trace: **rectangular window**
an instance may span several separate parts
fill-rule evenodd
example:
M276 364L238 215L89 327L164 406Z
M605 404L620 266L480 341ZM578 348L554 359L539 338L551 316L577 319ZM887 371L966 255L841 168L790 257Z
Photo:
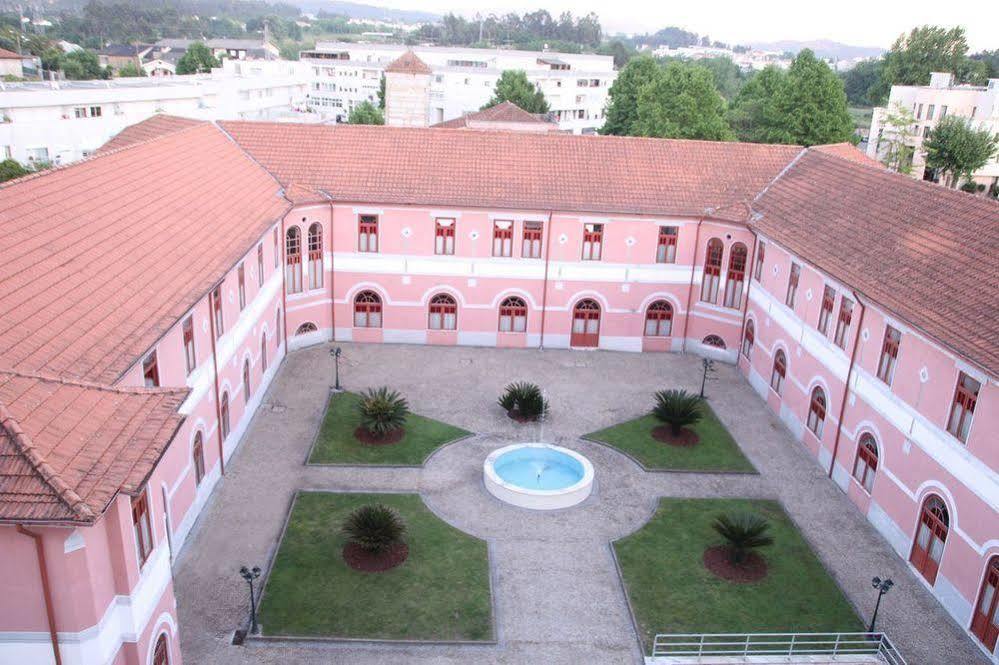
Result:
M678 231L678 227L666 226L660 226L659 229L656 262L661 263L676 263L676 254Z
M541 258L542 238L543 223L536 221L525 221L523 231L522 258Z
M833 341L836 345L845 350L847 342L847 336L850 326L852 317L853 301L843 296L840 303L840 309Z
M923 104L919 104L918 107L916 118L918 120L922 119L923 110L924 106Z
M277 227L273 231L273 249L274 259L273 261L275 270L279 267L280 263L279 235L279 231Z
M154 349L143 361L143 369L144 383L146 387L157 387L160 385L158 371L156 351Z
M943 119L946 115L948 110L948 106L944 104L941 108L939 119Z
M601 260L602 243L603 224L586 223L584 226L582 260Z
M835 292L830 286L825 286L817 327L818 331L826 336L830 318L834 308Z
M901 336L901 332L887 325L877 372L877 376L883 381L890 386L892 384L898 353Z
M513 222L506 220L494 220L492 255L499 257L512 257L513 228Z
M262 287L264 283L264 253L262 243L257 245L257 261L258 283L258 287Z
M455 247L455 230L456 224L454 219L444 218L437 218L435 221L435 254L440 255L453 255Z
M224 320L222 306L221 285L213 290L211 298L212 302L212 307L215 324L215 329L216 339L220 338L224 332Z
M764 263L765 253L765 243L760 242L758 246L756 261L754 269L754 277L757 281L761 280Z
M966 444L967 441L981 384L976 380L961 371L959 377L947 427L948 432Z
M141 494L132 500L132 516L136 545L140 566L145 563L153 549L152 533L145 487Z
M244 264L240 263L237 269L238 285L239 307L241 312L245 307L246 302L245 289L245 275Z
M935 111L935 105L933 104L928 105L926 120L933 120Z
M796 296L800 274L800 267L797 263L792 263L790 269L785 304L789 307L793 309L795 304Z
M378 217L375 215L360 215L358 227L359 231L358 252L378 252Z
M182 326L183 334L183 341L187 373L189 374L196 368L196 357L194 337L193 316L188 316L183 322Z
M98 106L90 106L90 117L102 117L102 107Z

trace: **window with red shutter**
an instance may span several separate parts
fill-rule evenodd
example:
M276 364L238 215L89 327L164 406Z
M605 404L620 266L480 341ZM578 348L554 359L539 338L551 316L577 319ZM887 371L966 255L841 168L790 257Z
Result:
M457 305L455 299L451 296L447 294L438 294L431 299L429 307L428 320L428 327L432 330L456 330L456 325Z
M755 338L755 332L753 320L748 320L745 328L742 347L742 353L745 358L751 358L751 353Z
M132 511L133 527L140 567L146 562L153 549L153 539L145 487L138 496L133 498L131 505Z
M212 307L215 325L215 329L216 339L220 338L224 333L224 319L222 305L222 298L221 285L213 290L211 299L212 301Z
M723 252L723 244L721 240L717 238L711 238L707 245L703 272L701 296L701 300L706 302L713 303L717 301Z
M144 385L147 387L157 387L160 385L158 371L156 351L154 349L143 361L143 367Z
M785 354L783 350L777 350L774 356L774 361L770 385L772 390L780 396L782 392L782 388L786 375L787 362Z
M241 312L244 309L246 304L245 275L244 264L240 263L237 268L238 288L239 308Z
M735 243L732 247L730 254L730 260L727 275L725 294L723 304L730 308L740 308L745 278L745 272L748 253L747 247L742 243Z
M378 252L378 217L374 215L360 215L358 219L358 251L370 253Z
M500 303L499 314L499 332L514 332L521 333L526 332L527 310L526 302L520 297L512 296L505 299Z
M286 273L285 277L286 285L286 290L288 294L295 294L303 291L302 247L301 230L296 226L291 226L286 233L286 246L285 251Z
M309 288L313 290L323 288L323 255L322 226L318 223L314 223L309 227L308 234L308 260Z
M661 226L659 227L656 263L676 263L676 255L678 232L678 228L671 226Z
M498 257L512 257L513 230L513 222L508 220L495 220L493 227L493 236L492 255Z
M371 291L362 291L354 298L354 326L362 328L378 328L382 327L382 303L380 297L375 293Z
M886 326L881 355L876 376L890 386L893 380L899 348L901 336L901 332L890 326Z
M785 304L793 310L795 303L800 274L800 267L797 263L792 263L790 269Z
M958 381L947 427L948 432L963 442L967 442L979 393L981 386L980 382L962 372L958 376Z
M830 286L825 286L823 294L817 327L818 331L824 335L827 334L828 324L834 308L835 292Z
M196 355L194 338L193 317L189 315L183 322L182 326L183 334L183 340L187 374L189 374L196 368Z
M872 492L874 480L878 465L878 448L874 437L868 433L864 433L859 440L853 472L853 477L858 481L868 494Z
M644 335L650 337L656 336L661 337L666 337L671 336L673 309L670 303L664 300L660 300L654 302L649 305L646 311L646 315Z
M813 432L815 436L821 439L824 425L824 421L826 413L826 399L824 393L821 388L817 387L813 390L811 397L809 411L806 423L809 430Z
M265 277L264 272L264 252L262 244L258 244L257 249L257 258L258 288L263 286Z
M456 223L454 219L446 218L437 218L435 222L435 254L442 255L453 255L455 250L455 239Z
M542 238L543 223L535 221L525 221L523 229L522 258L541 258Z
M195 480L196 486L200 484L204 477L205 473L205 464L203 446L203 439L200 431L196 434L192 450L192 461L195 472Z
M757 281L761 280L765 259L765 252L766 246L764 242L759 242L758 247L754 272L754 276Z
M603 224L588 223L584 224L583 239L582 260L591 260L596 261L601 259L602 249Z
M848 334L852 319L853 301L845 297L841 297L839 313L833 340L836 345L845 350L847 344Z

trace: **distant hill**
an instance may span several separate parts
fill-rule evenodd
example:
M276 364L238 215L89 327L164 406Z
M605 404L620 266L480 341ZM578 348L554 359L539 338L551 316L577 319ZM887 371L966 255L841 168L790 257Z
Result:
M406 10L389 8L339 0L289 0L306 13L317 14L321 11L343 15L353 18L407 23L438 22L442 17L438 14L415 10Z
M818 57L839 59L870 58L879 57L886 49L875 47L853 46L829 40L798 41L794 40L781 40L773 42L751 42L754 48L771 51L796 53L806 48L811 49Z

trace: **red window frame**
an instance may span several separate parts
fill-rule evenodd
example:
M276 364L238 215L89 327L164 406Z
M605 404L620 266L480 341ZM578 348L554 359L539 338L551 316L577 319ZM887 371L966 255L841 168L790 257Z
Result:
M779 349L775 353L771 379L770 384L771 389L777 394L781 396L783 384L786 378L787 362L786 355L783 350Z
M262 243L257 245L257 261L258 283L258 287L262 287L264 283L264 253Z
M155 645L153 657L152 665L169 665L169 650L165 633L161 633Z
M378 225L379 219L377 215L358 215L358 251L368 253L377 253L379 241L378 234Z
M761 280L765 257L765 251L766 247L765 243L761 241L758 245L755 268L754 266L754 276L757 281Z
M142 367L145 387L151 387L149 388L159 387L160 383L158 371L157 356L155 348L150 354L143 359Z
M437 294L431 299L428 309L428 328L431 330L457 330L457 304L454 298L448 294ZM435 315L439 317L439 327L433 325ZM447 318L450 314L451 318L451 326L447 325Z
M302 264L302 237L301 229L297 226L291 226L286 233L285 252L286 274L286 290L288 294L300 293L303 289L302 279L303 275Z
M577 347L591 348L599 345L600 324L602 311L600 305L594 300L586 298L577 302L573 309L572 327L570 337L570 346Z
M382 303L379 295L371 291L365 290L357 294L354 299L354 327L367 328L382 328Z
M790 267L787 291L785 301L786 306L793 309L795 305L796 295L800 277L800 265L796 263L792 263Z
M835 290L827 284L824 289L817 326L817 330L824 335L827 334L828 323L834 308L835 294Z
M496 257L512 257L512 249L514 224L512 220L494 220L493 227L493 236L492 255Z
M225 391L220 399L220 425L223 441L227 438L230 432L230 418L228 393Z
M194 442L192 448L192 461L195 472L195 480L196 486L199 486L205 475L205 464L203 446L203 437L199 430L195 436Z
M148 559L154 547L154 543L150 519L146 488L144 486L140 494L132 499L131 506L133 526L140 568Z
M317 222L310 225L308 232L308 258L309 264L308 269L310 290L319 289L323 287L323 236L321 224Z
M506 333L522 333L526 332L527 324L527 313L528 311L526 303L522 298L515 296L509 296L502 301L499 308L498 331Z
M456 219L452 218L435 218L435 232L434 253L437 255L454 255L455 251Z
M237 268L238 289L239 305L240 312L244 309L246 304L245 279L245 274L244 265L241 261Z
M877 377L890 386L894 376L901 337L901 332L889 325L886 325L885 334L883 342L881 355L878 366Z
M806 423L809 430L817 437L821 439L826 415L827 401L823 390L819 387L815 387L812 392L810 401L808 417Z
M672 329L673 307L667 300L659 300L652 303L647 307L645 321L644 336L649 337L667 337L671 336Z
M977 400L982 384L964 372L960 372L958 378L955 394L948 419L947 430L961 442L966 444L972 423Z
M840 300L840 307L833 342L842 349L846 350L848 332L851 324L853 307L854 304L852 300L843 296Z
M194 338L193 316L187 316L182 323L182 329L185 360L187 373L188 375L196 368L196 350Z
M541 258L543 230L543 223L535 221L525 221L523 227L522 258Z
M216 339L219 339L224 333L224 315L222 305L221 284L213 290L211 299L215 328Z
M249 360L248 358L244 360L242 374L244 398L244 404L248 404L251 394L251 381Z
M879 456L877 442L871 434L865 433L859 438L853 472L853 476L869 495L872 491L874 479L877 471Z
M678 227L672 226L659 226L656 260L657 263L675 263L678 237Z
M602 248L603 224L589 223L585 223L583 231L583 241L581 259L596 261L601 260Z
M985 646L990 652L994 652L999 634L999 590L999 556L993 556L986 567L976 604L971 625L971 631Z
M742 348L742 355L748 359L750 358L753 345L755 341L755 329L753 321L751 319L747 321L744 332Z
M742 298L746 265L748 257L748 249L744 243L735 243L730 250L730 259L727 274L725 294L723 303L725 307L740 308Z
M262 373L267 371L268 366L267 349L267 343L266 332L263 332L261 339L261 369Z
M722 337L716 334L710 334L702 339L702 344L708 346L721 349L725 349L726 347L724 340Z
M931 495L926 498L921 509L912 548L910 555L910 561L930 584L934 583L942 559L943 551L949 532L949 512L943 499L936 495Z
M701 300L710 303L717 302L724 246L721 240L717 238L711 238L706 245L702 281Z

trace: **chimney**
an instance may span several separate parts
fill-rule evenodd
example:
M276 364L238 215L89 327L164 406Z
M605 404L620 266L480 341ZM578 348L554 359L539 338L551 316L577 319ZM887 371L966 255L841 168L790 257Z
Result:
M412 50L407 50L405 53L386 67L384 73L386 79L385 100L385 124L393 126L425 127L429 124L430 101L430 80L433 72L428 65L416 56Z

